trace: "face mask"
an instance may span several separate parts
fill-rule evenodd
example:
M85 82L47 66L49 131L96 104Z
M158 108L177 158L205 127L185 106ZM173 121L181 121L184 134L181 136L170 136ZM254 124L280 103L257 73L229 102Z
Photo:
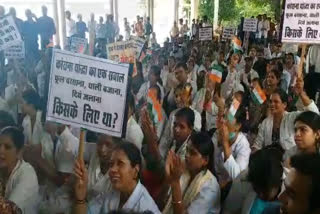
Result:
M236 138L236 133L234 132L230 132L229 135L229 140L234 140L235 136Z

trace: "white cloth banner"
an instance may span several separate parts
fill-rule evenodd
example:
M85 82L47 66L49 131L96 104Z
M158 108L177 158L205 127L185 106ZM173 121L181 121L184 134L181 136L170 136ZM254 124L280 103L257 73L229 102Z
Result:
M204 41L211 41L213 38L213 27L202 27L204 28L199 28L199 40Z
M284 19L282 33L282 42L293 43L320 43L320 0L286 0Z
M88 42L86 38L71 37L70 50L71 51L75 53L81 53L81 54L85 53L85 50L86 52Z
M5 54L5 58L10 59L24 59L25 57L25 49L24 42L22 41L15 45L8 47L10 48L5 49L4 54Z
M17 44L18 43L22 41L21 38L21 36L17 27L12 16L7 16L0 18L0 51Z
M222 38L223 40L232 39L235 34L235 28L231 27L225 27L223 30Z
M79 127L117 137L124 137L126 123L127 123L125 115L126 109L126 102L128 82L129 64L118 64L109 60L102 59L80 54L54 49L53 53L50 80L47 110L47 120Z
M244 19L243 30L245 32L257 32L258 19L252 18L246 18Z

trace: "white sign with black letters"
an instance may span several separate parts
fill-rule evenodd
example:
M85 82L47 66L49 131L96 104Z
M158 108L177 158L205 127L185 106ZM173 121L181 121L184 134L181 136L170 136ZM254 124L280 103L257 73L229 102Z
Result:
M255 32L257 31L258 19L252 18L246 18L244 19L243 30L245 32Z
M201 27L203 28L199 28L199 40L204 41L211 41L213 38L213 27Z
M286 0L284 17L282 33L282 42L293 43L310 43L308 44L320 43L320 0Z
M0 51L10 47L22 41L21 36L17 27L12 16L7 16L0 18Z
M24 42L22 41L20 42L15 45L11 46L8 48L4 50L4 52L5 58L10 59L24 59L25 57L25 51Z
M47 120L88 129L96 132L118 137L124 137L126 124L126 103L128 84L129 64L120 64L107 60L60 50L54 49L52 59L47 110Z
M223 30L222 38L223 40L232 39L235 34L235 28L231 27L225 27Z

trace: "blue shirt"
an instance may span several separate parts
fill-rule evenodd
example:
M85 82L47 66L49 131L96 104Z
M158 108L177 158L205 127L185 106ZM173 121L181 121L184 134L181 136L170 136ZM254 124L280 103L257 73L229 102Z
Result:
M37 21L39 31L40 37L41 35L41 40L50 40L52 37L56 32L55 24L54 23L53 19L47 16L41 16Z
M87 31L87 27L85 23L86 22L80 21L76 23L76 25L77 35L81 38L85 38L85 32Z

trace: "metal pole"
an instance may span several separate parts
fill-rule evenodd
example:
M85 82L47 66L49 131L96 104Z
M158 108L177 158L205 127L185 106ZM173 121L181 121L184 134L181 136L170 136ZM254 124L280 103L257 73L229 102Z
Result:
M60 17L59 15L60 21L60 34L61 44L61 48L64 49L66 45L66 39L67 41L66 34L66 26L65 9L65 0L59 0L59 4L60 12L59 10Z
M53 12L55 25L56 29L56 33L54 37L55 39L54 45L55 43L55 45L59 45L60 47L60 36L59 21L58 7L58 3L57 0L53 0Z

